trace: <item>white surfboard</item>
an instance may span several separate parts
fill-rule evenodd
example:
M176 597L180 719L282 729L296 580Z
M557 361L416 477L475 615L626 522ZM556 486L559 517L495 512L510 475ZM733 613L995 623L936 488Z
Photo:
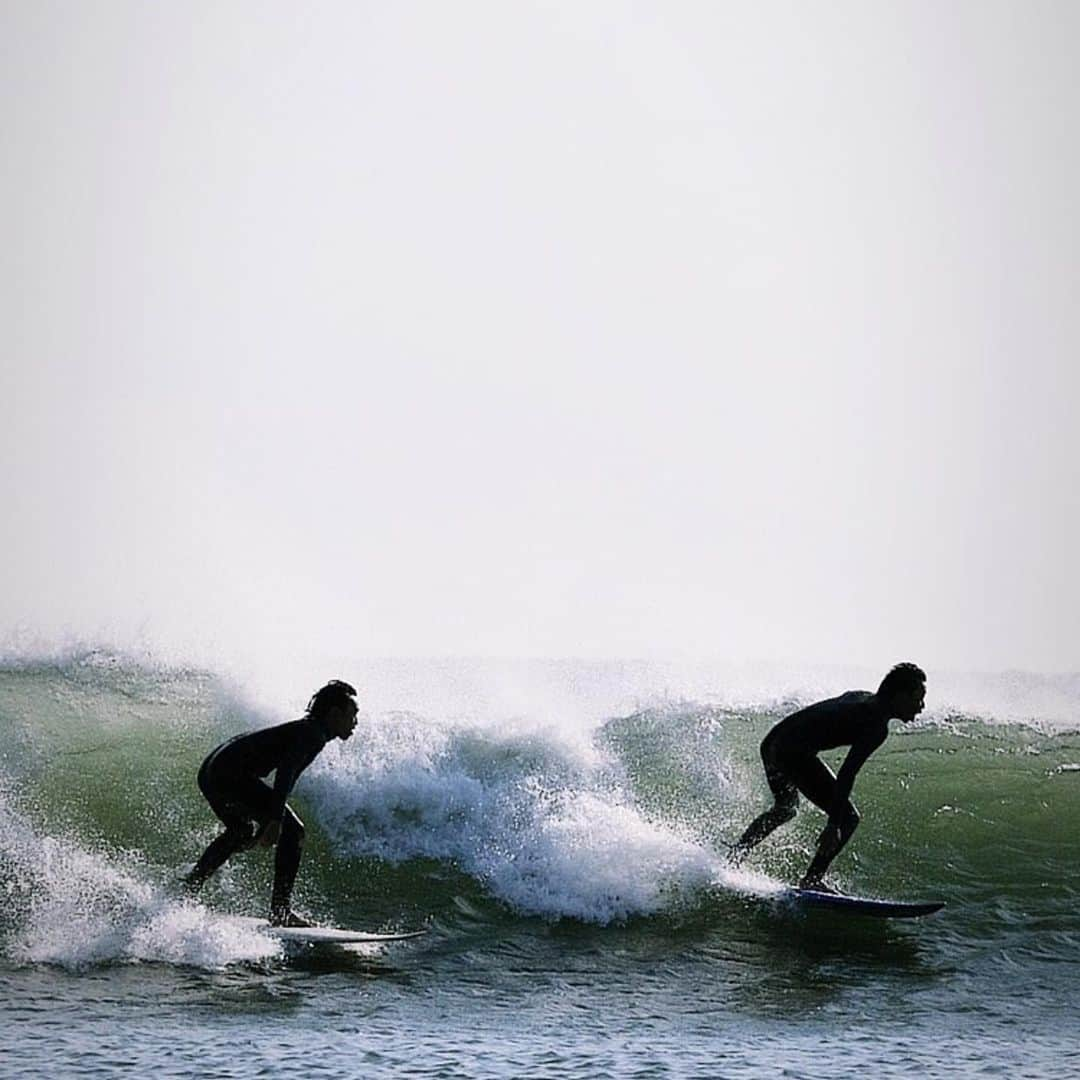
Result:
M238 916L239 921L263 933L284 941L304 943L339 944L374 944L412 939L427 934L426 929L398 932L371 932L333 927L318 926L308 927L287 927L271 925L267 919L244 916Z
M798 906L860 914L883 918L908 918L924 916L941 910L945 905L945 901L918 901L914 902L849 896L843 894L806 889L791 888L779 894L780 899Z

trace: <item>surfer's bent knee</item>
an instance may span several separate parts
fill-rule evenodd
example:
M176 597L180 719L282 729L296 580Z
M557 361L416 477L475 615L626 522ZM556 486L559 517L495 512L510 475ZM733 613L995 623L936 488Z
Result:
M249 821L242 821L237 823L229 825L226 830L226 834L230 836L241 849L252 845L256 836L256 829L254 824Z

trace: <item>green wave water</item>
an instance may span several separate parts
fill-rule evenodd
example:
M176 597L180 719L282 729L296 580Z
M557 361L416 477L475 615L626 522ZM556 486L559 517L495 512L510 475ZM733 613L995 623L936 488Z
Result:
M894 733L860 773L855 792L863 823L835 868L835 882L852 894L945 899L945 912L914 924L870 924L825 914L800 916L771 898L804 870L822 820L812 807L764 843L741 870L728 866L724 846L767 801L756 747L766 729L796 703L666 701L572 725L388 711L363 714L354 739L328 748L300 782L293 801L309 828L297 904L322 921L373 928L427 925L424 945L383 961L298 957L229 921L232 914L260 914L270 891L270 857L255 851L234 859L195 904L175 884L217 829L193 781L203 755L227 735L278 721L213 674L89 654L46 661L11 661L0 669L0 896L0 982L13 994L89 993L86 972L108 971L136 997L161 980L218 999L233 980L252 988L320 973L315 996L324 1006L359 980L384 979L374 997L399 1015L396 1029L426 1031L428 1062L453 1045L442 1075L453 1075L478 1021L476 995L491 1002L490 1075L545 1074L535 1044L569 1032L550 1075L589 1075L618 1066L610 1048L594 1054L602 1031L652 1030L663 1053L639 1046L635 1057L702 1075L756 1075L769 1064L763 1045L819 1076L849 1052L862 1069L902 1076L904 1061L943 1076L945 1055L976 1068L1012 1060L1014 1075L1061 1075L1077 1061L1071 1000L1080 968L1080 733L1059 717L1022 723L944 709ZM729 1071L702 1073L726 1024ZM372 1072L421 1067L409 1053L372 1062ZM82 1004L104 1024L125 1008L87 999ZM293 1031L298 1047L334 1054L308 1031ZM220 1053L222 1043L206 1029L202 1055ZM146 1065L166 1050L147 1033ZM982 1048L960 1045L978 1029Z

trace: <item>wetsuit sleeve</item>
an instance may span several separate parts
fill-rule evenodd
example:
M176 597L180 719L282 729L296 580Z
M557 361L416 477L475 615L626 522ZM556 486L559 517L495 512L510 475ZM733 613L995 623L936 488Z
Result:
M273 815L272 820L280 822L283 817L287 799L301 770L297 768L295 761L283 761L277 766L273 790Z
M300 774L313 759L319 748L309 747L299 740L283 757L276 768L273 790L273 820L280 821L284 814L287 799Z

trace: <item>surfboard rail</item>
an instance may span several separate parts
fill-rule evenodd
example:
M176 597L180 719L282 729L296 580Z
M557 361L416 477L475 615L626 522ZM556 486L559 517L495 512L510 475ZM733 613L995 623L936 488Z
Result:
M376 944L414 939L427 933L427 929L382 932L362 931L345 928L323 926L301 927L272 926L267 919L248 916L236 916L239 921L253 929L283 941L303 943L336 944Z
M881 918L914 918L933 914L945 907L945 901L913 901L851 896L845 894L808 889L788 888L777 895L780 900L801 908L811 908L861 914Z

